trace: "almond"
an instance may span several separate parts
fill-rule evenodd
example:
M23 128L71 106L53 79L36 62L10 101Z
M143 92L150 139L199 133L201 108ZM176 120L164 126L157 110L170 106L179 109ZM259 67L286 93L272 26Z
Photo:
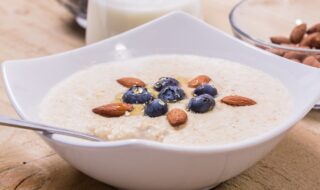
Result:
M303 23L303 24L298 25L295 27L294 28L291 33L290 36L290 40L291 42L296 44L300 42L303 38L305 33L306 33L307 27L307 25Z
M303 64L304 64L315 67L319 67L320 65L320 63L315 56L308 56L303 60Z
M211 78L206 75L201 75L197 76L197 77L193 79L188 82L188 87L193 88L195 88L199 86L210 82L211 80Z
M312 35L307 35L309 36L305 36L301 41L299 45L299 47L309 47L310 49L311 39L310 41L311 37L310 36Z
M272 36L271 38L270 36L270 40L272 43L279 44L289 44L291 43L289 38L282 36Z
M113 103L109 104L97 107L91 110L93 111L93 112L102 116L109 117L118 117L124 115L126 111L131 111L133 110L133 106L131 104L121 103Z
M141 80L137 78L131 77L124 77L119 79L118 78L117 82L122 85L129 88L133 86L137 86L144 87L146 86L144 82Z
M316 32L320 32L320 23L319 23L317 24L316 24L311 27L307 30L307 33L310 34Z
M313 33L309 35L304 38L303 39L300 43L300 46L304 46L313 47L320 48L320 32L316 32L314 33Z
M220 100L222 101L220 102L227 104L227 105L236 106L246 106L255 105L256 103L257 102L249 98L241 96L236 95L232 95L230 96L226 96Z
M305 57L305 55L304 54L292 51L288 51L290 52L286 52L283 56L284 58L291 59L296 59L300 61L302 61Z
M310 46L315 48L320 49L320 32L316 32L318 33L313 33L309 36L311 36L310 39L311 43L310 41Z
M316 62L318 63L314 63L313 67L320 68L320 62Z
M175 127L179 126L187 122L187 113L181 109L175 108L173 109L167 113L167 119L172 126Z
M319 62L320 60L320 54L316 54L314 55L313 55Z

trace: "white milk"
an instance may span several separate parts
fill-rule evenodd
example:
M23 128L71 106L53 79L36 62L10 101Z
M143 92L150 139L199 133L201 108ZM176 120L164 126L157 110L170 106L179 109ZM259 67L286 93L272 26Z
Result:
M189 13L193 15L202 18L201 9L201 0L89 0L88 12L86 38L86 42L87 44L95 42L109 37L128 30L149 21L161 16L171 11L176 10L181 10Z

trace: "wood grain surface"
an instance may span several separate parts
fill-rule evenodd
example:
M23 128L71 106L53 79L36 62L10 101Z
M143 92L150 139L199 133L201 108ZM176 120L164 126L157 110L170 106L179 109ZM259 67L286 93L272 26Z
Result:
M76 26L71 15L54 0L0 0L0 61L11 59L21 59L48 55L84 46L84 31ZM105 190L114 189L87 176L74 169L63 160L36 135L29 131L0 126L0 190L57 190ZM290 190L301 189L320 189L320 111L312 111L296 125L279 145L265 158L254 166L238 176L223 183L214 189L220 190L235 190L286 189ZM204 0L206 21L230 33L227 16L230 9L238 0L221 1L217 0ZM0 114L18 117L8 99L1 78L0 85Z

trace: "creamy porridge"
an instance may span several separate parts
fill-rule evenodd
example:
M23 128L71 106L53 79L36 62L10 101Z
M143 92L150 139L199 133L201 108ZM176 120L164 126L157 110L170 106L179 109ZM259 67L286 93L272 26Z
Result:
M97 65L74 74L54 87L43 100L40 109L40 118L43 122L53 125L93 134L108 140L114 140L134 138L148 139L172 144L195 145L213 145L236 142L265 132L273 128L289 115L292 108L292 98L281 82L260 71L229 61L218 59L186 55L158 55ZM116 80L124 77L135 77L147 84L146 88L152 96L157 96L157 92L152 87L160 77L171 77L178 80L185 96L182 100L172 103L168 103L168 111L177 108L186 112L187 121L178 127L174 127L169 123L165 114L157 117L150 117L144 114L144 104L134 104L132 111L118 117L105 117L93 112L93 108L110 103L120 102L128 88L120 84ZM202 113L196 113L186 109L195 89L188 86L187 82L200 75L205 75L212 79L208 84L216 88L217 94L214 98L215 104L212 110ZM234 106L223 103L222 99L231 95L237 95L255 100L251 106Z

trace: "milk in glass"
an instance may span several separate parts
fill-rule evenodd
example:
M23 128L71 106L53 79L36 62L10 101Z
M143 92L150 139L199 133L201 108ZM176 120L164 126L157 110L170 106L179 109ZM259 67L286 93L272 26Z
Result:
M201 10L201 0L89 0L87 23L86 39L86 43L89 44L109 37L128 30L149 21L161 16L171 11L178 10L184 11L195 16L200 18L202 17Z

